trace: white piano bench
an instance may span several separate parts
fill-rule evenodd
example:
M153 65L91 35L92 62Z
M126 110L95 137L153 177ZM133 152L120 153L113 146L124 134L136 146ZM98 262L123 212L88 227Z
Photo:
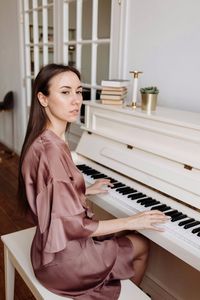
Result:
M14 300L15 269L16 269L34 296L38 300L56 300L71 299L71 298L59 296L51 292L44 287L39 282L36 278L33 271L30 259L30 250L31 244L35 231L35 227L27 229L5 235L1 236L4 246L5 277L5 290L6 300ZM123 280L121 292L119 300L131 300L135 299L140 300L146 300L151 299L144 293L135 285L129 280Z

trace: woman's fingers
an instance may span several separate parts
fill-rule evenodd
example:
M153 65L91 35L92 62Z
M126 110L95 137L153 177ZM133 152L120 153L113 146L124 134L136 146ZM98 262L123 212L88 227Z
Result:
M161 222L166 222L170 220L172 218L165 216L156 216L158 217L154 217L150 218L151 222L158 222L156 223Z
M86 194L88 195L93 194L108 193L108 186L112 187L113 185L110 181L109 179L104 179L102 178L97 180L87 188Z
M165 223L170 220L170 217L166 216L163 212L157 211L146 211L137 214L129 218L130 222L128 226L128 228L132 230L143 229L151 229L159 231L164 231L164 228L161 226Z
M148 210L150 211L145 211L144 214L149 215L166 215L164 213L158 210Z
M110 181L109 179L100 179L96 180L96 182L99 186L104 185L111 186L112 188L113 185Z
M143 213L148 216L150 216L148 217L152 219L152 220L154 219L159 221L160 220L170 220L171 218L170 216L166 216L163 212L158 211L154 210L156 211L147 211Z
M150 225L149 229L153 229L153 230L162 232L165 231L165 228L161 226L171 219L168 215L167 217L164 213L158 211L154 211L153 215L151 212L148 214Z

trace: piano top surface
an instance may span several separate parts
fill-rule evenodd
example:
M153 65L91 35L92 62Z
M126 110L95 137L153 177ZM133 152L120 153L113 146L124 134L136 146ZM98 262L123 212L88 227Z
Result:
M90 106L95 107L101 107L101 109L109 110L123 113L124 114L132 114L141 118L158 120L159 121L176 124L180 126L184 126L195 129L200 130L200 113L196 113L194 112L181 110L159 106L158 105L156 111L149 113L145 112L147 111L142 111L140 107L138 107L134 110L130 107L125 106L121 105L107 105L101 104L98 100L96 101L84 101L83 103Z

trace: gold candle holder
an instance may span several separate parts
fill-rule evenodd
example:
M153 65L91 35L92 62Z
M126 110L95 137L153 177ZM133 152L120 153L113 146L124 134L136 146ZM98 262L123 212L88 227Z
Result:
M143 73L142 71L131 71L128 73L133 74L133 88L132 97L132 101L131 105L133 109L136 109L137 97L138 80L139 75Z

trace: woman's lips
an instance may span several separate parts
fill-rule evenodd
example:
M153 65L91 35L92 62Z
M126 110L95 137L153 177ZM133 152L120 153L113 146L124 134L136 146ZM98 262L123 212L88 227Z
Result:
M75 110L70 111L71 114L79 114L79 109L75 109Z

